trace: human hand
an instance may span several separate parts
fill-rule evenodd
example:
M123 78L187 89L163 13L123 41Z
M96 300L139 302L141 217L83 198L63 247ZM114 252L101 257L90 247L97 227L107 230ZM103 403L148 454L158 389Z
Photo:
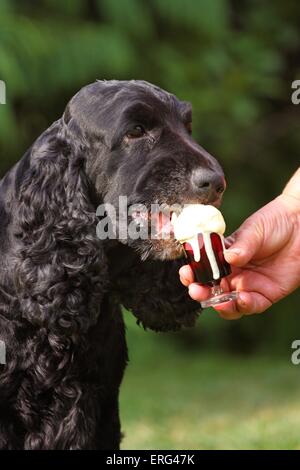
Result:
M229 302L214 307L223 318L230 319L240 318L243 314L261 313L273 304L287 295L300 286L300 199L294 196L295 192L287 189L292 187L288 185L285 191L281 195L248 218L237 231L226 240L226 245L231 247L225 251L225 258L232 266L232 274L221 281L222 288L226 291L238 290L239 294L238 300ZM180 270L180 278L182 283L189 288L189 294L195 300L202 301L209 297L209 289L193 282L193 274L190 266L183 266ZM297 188L299 188L299 179Z

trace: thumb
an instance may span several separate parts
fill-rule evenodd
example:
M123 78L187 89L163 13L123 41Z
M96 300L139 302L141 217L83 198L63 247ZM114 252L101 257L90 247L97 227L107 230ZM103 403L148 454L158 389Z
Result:
M235 232L226 240L226 244L230 246L229 248L224 251L225 258L228 263L238 267L241 267L245 265L254 258L256 254L260 249L262 245L264 237L263 236L263 227L261 223L249 219Z

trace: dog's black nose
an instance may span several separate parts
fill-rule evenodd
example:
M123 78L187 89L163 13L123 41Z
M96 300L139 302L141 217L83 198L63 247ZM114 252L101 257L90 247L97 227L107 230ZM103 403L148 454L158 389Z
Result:
M213 202L219 198L225 190L226 186L225 178L223 174L214 172L210 170L202 169L193 172L192 177L192 182L193 190L206 202Z

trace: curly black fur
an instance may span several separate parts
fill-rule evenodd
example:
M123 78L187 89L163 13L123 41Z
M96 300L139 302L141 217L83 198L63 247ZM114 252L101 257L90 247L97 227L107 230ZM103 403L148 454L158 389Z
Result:
M2 180L0 186L0 339L6 343L7 360L5 365L0 365L0 449L118 449L120 442L120 426L118 408L118 392L127 360L124 326L120 304L132 310L142 324L155 330L174 330L194 324L199 308L188 296L178 279L178 261L166 260L180 256L177 248L164 242L138 241L100 241L96 234L96 208L100 203L107 202L117 205L118 195L126 195L129 201L149 204L156 201L168 203L201 202L190 183L192 171L198 168L221 172L217 162L195 143L185 130L185 120L190 121L190 106L147 82L123 82L111 81L95 83L84 88L71 100L63 116L41 135L20 161ZM126 138L126 131L141 120L149 131L145 138L130 142Z

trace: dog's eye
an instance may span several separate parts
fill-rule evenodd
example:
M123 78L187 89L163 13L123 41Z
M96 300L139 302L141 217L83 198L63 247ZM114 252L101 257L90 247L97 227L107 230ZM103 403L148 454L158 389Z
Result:
M144 136L146 132L143 126L139 125L136 125L133 129L127 132L126 136L133 139L135 138L139 138Z
M188 122L190 123L186 123L185 126L187 131L191 136L192 132L192 122Z

